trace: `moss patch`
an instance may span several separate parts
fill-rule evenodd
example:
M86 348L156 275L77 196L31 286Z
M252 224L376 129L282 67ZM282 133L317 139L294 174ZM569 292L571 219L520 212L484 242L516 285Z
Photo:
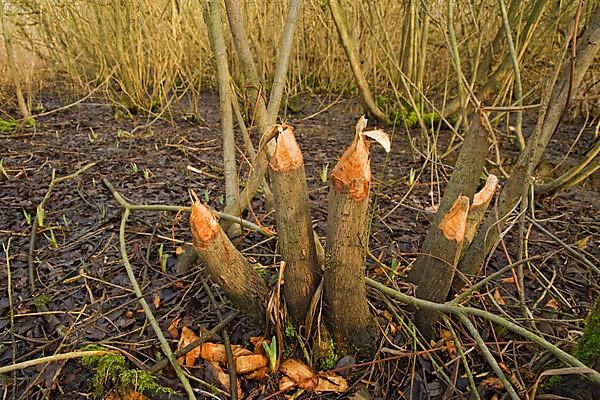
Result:
M93 380L93 384L96 396L100 397L105 393L105 389L114 386L119 394L125 394L133 390L141 393L147 391L155 393L159 392L166 393L174 393L171 389L158 385L156 376L147 371L128 368L125 357L119 354L110 354L105 354L107 355L83 357L82 362L84 365L94 369L95 373ZM92 345L84 347L83 351L102 350L108 350L100 346Z
M599 298L590 314L586 319L583 335L572 353L578 359L591 368L598 369L600 366L600 298Z

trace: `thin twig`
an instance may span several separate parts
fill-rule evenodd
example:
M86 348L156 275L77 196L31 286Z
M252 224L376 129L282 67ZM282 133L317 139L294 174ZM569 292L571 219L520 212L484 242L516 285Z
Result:
M503 384L505 389L513 400L520 400L519 396L511 384L508 380L478 332L476 328L468 318L463 314L457 314L463 324L470 332L478 346L481 350L485 359L494 371Z
M18 363L0 367L0 374L4 374L13 371L22 369L41 364L77 358L95 356L101 356L114 353L113 351L101 350L96 351L78 351L53 355L51 356L42 357Z
M128 258L125 239L125 229L130 212L130 208L125 208L121 221L119 233L121 255L128 276L134 290L137 298L145 313L147 318L151 325L160 343L162 349L165 355L171 364L188 395L190 400L195 400L195 395L187 378L184 374L175 357L171 350L169 345L161 330L159 325L154 316L142 293Z
M447 314L462 315L471 315L485 319L502 326L511 331L537 344L550 352L556 357L568 365L576 367L586 367L583 363L573 356L562 350L545 339L510 321L486 311L471 307L465 307L448 303L436 303L410 296L396 290L388 287L374 280L367 277L366 284L402 302L413 305L418 308L423 308ZM585 376L596 383L600 383L600 372L595 372Z

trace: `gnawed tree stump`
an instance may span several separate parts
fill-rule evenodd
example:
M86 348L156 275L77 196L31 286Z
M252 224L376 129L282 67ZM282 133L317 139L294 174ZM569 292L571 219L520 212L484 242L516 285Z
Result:
M482 221L492 198L498 186L498 178L491 173L486 180L485 186L478 192L474 195L472 203L470 207L467 219L467 229L465 235L465 243L463 246L463 254L473 240L478 228Z
M451 287L450 283L444 283L441 287L436 264L432 265L431 249L435 247L443 236L439 229L440 224L459 197L464 196L471 200L476 191L483 171L488 150L487 134L479 115L474 115L468 132L465 137L454 171L446 188L431 226L421 248L422 255L418 256L408 276L409 281L419 286L417 290L417 297L421 293L426 294L435 293L435 298L422 297L425 299L435 301L445 301ZM416 319L422 321L419 326L423 333L433 334L432 326L427 326L427 321L433 323L438 319L429 317L421 319L418 315L422 311L417 311ZM455 270L451 275L445 274L445 278L453 279ZM448 256L453 260L457 254L452 254ZM441 294L444 289L446 293Z
M271 172L272 188L275 204L275 212L279 241L279 251L286 264L283 290L287 308L291 317L297 325L304 324L311 299L320 282L321 274L315 243L315 237L312 229L307 187L302 153L295 139L292 126L282 125L278 129L277 141L274 154L271 158L269 164Z
M365 275L365 249L368 244L368 212L371 175L369 160L369 143L366 136L383 141L384 148L389 152L389 140L383 131L362 132L366 126L366 120L363 116L357 125L354 141L346 150L332 171L328 210L328 220L325 259L324 284L325 317L330 332L340 353L346 353L357 349L366 354L374 350L376 333L366 296Z
M211 212L196 198L192 208L190 222L194 246L202 262L206 267L212 279L219 284L231 302L243 313L247 316L260 328L264 328L266 320L266 303L269 297L269 289L265 281L254 269L235 247L228 238Z
M446 300L461 252L467 228L467 219L469 208L469 198L465 196L459 196L455 201L452 207L444 216L440 223L429 230L426 240L421 249L421 253L408 275L408 280L417 285L416 294L418 298L436 302L442 302ZM415 325L427 339L433 337L433 327L439 317L437 313L430 310L417 310L415 317Z

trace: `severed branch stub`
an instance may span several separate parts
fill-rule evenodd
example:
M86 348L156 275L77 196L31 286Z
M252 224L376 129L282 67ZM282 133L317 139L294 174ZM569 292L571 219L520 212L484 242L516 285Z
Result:
M357 125L354 141L346 150L332 171L329 198L324 283L325 318L336 345L341 353L358 350L365 354L371 353L374 349L376 333L366 296L365 275L365 248L368 244L368 207L371 178L369 149L370 143L367 138L375 139L389 152L390 144L387 134L380 130L363 132L368 121L362 116Z
M417 285L416 297L435 302L444 302L449 292L461 252L467 230L467 220L469 209L469 200L467 196L459 195L448 212L444 216L437 227L432 227L428 233L427 239L423 244L421 252L408 276L408 280ZM433 327L440 316L435 311L421 309L416 311L415 318L415 324L427 339L433 337Z
M316 249L316 239L312 227L307 187L302 153L295 139L292 126L287 125L278 125L275 151L269 162L272 182L271 186L275 202L275 214L278 232L280 253L286 264L283 291L289 313L298 326L304 323L311 299L319 284L321 277L321 270Z
M202 262L206 267L212 279L219 284L229 299L260 328L264 328L266 323L266 302L269 297L269 290L265 281L254 269L235 247L224 232L210 210L199 201L197 196L193 193L195 199L190 218L190 222L194 246Z
M498 179L495 175L491 174L488 177L484 186L481 190L474 195L473 202L470 207L467 219L467 228L465 236L465 243L463 246L463 252L468 248L474 237L478 228L481 223L492 198L498 187Z

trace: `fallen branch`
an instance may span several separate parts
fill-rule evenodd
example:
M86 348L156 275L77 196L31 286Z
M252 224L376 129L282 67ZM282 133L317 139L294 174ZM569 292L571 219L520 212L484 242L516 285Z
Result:
M0 375L8 373L17 370L23 369L41 364L60 361L77 358L96 356L101 356L114 353L114 351L102 350L96 351L78 351L53 355L34 359L25 361L18 363L0 367Z

